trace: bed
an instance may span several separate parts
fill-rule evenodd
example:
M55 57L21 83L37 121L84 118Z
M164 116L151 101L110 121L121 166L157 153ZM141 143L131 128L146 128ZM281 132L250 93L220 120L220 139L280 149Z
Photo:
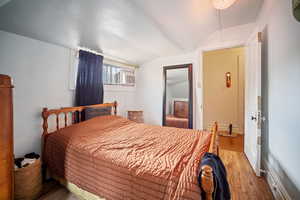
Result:
M188 128L188 102L186 101L174 101L173 104L173 114L170 114L166 116L166 120L165 125L171 127L184 128Z
M199 171L199 164L204 153L208 151L217 154L217 124L213 129L211 133L202 131L155 126L133 122L117 115L117 102L88 106L74 107L50 110L44 108L42 113L43 121L43 161L50 174L83 198L90 199L200 199L200 188L197 182ZM211 167L203 165L201 178L203 189L208 199L211 199L214 188L213 183L213 172ZM77 120L85 108L91 108L112 107L112 115L100 116L84 121ZM48 119L50 115L56 115L56 131L48 133ZM63 116L64 126L60 127L61 114ZM68 124L68 118L70 112L72 117L71 124Z

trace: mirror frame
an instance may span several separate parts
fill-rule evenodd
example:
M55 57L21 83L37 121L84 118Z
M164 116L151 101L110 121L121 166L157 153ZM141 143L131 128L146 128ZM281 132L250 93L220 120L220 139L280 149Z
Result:
M166 118L166 99L167 75L167 71L170 70L174 69L187 68L188 70L189 91L189 104L188 123L188 127L189 129L193 129L193 68L192 70L193 66L190 62L189 64L185 64L168 66L164 66L163 69L163 79L164 83L163 90L163 103L162 122L162 126L165 126Z

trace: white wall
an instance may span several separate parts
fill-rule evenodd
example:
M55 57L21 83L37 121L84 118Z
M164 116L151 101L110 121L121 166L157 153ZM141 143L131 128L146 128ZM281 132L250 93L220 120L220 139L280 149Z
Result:
M104 102L110 102L117 101L118 103L118 105L117 110L118 108L117 114L123 116L123 117L127 117L127 111L130 110L134 110L138 108L138 107L136 104L136 93L135 95L136 88L134 87L114 86L106 86L105 84L104 89Z
M200 112L200 105L199 103L201 99L201 92L197 86L196 88L196 84L199 79L199 56L195 51L190 53L184 54L176 56L161 58L155 60L144 64L139 68L137 75L137 100L140 107L144 112L144 119L146 123L160 125L162 124L162 113L163 91L163 66L177 65L182 64L193 63L193 77L194 85L193 83L194 97L194 128L198 129L202 126L199 114Z
M231 47L239 46L243 45L253 30L256 24L247 24L222 30L222 35L218 32L213 33L207 40L207 42L201 44L197 50L184 54L156 59L152 61L143 64L138 71L137 88L137 98L140 108L144 110L145 123L161 125L162 121L163 76L163 66L191 63L193 64L193 76L194 84L193 82L194 96L194 128L202 129L202 57L202 52L212 50Z
M34 151L40 153L40 145L42 129L41 111L43 107L54 108L72 106L73 102L73 97L74 91L70 89L69 85L71 72L69 72L72 61L71 57L72 53L70 49L21 36L1 31L0 32L0 73L10 75L13 79L15 88L14 89L14 146L16 156L22 156L26 153ZM117 100L119 102L118 113L126 117L126 110L133 108L135 99L135 88L130 89L105 87L104 96L104 101L108 102Z
M15 155L19 156L32 151L40 152L40 145L42 129L41 128L41 112L43 107L49 107L72 106L73 93L68 90L68 82L69 50L65 48L60 47L39 41L0 31L0 73L7 74L13 78L14 90L14 139Z
M266 85L268 98L266 104L268 108L267 118L268 130L263 136L264 164L268 164L277 174L282 184L290 195L292 199L300 199L300 175L299 170L300 162L299 158L300 148L299 144L300 138L299 126L300 112L299 102L300 98L300 22L297 22L292 15L292 6L291 1L281 0L266 0L258 24L258 31L264 31L267 46L264 50L264 55L263 62L269 75L262 80Z
M255 27L256 23L251 23L247 24L236 26L229 28L217 31L212 34L200 45L202 49L203 48L207 47L210 48L219 47L220 45L225 46L230 46L233 44L243 44L252 32Z

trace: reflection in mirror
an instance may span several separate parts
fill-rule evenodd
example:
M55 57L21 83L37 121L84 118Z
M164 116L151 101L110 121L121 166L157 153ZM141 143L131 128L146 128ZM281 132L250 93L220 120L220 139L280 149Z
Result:
M189 73L189 65L178 66L180 68L165 67L165 81L164 108L163 125L165 126L181 128L192 128L189 122L189 110L190 104L189 100L190 96Z

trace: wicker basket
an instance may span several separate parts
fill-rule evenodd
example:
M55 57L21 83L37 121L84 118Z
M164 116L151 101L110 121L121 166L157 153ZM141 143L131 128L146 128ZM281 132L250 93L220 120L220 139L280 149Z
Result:
M26 167L18 169L15 170L15 174L14 176L15 180L14 182L15 186L14 191L15 196L15 200L32 200L37 199L40 195L42 188L42 182L41 167L41 163L40 159L37 159L34 163Z

